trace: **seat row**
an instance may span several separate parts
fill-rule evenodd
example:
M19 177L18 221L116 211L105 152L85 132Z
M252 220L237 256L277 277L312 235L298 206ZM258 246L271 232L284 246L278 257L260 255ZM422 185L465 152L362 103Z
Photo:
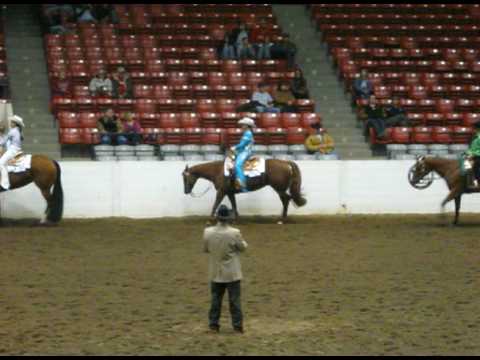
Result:
M321 124L322 120L320 116L314 113L306 113L302 114L290 113L276 114L236 113L232 112L218 113L195 113L134 113L134 118L139 120L143 128L237 128L239 120L246 116L254 119L260 128L300 128L311 129L312 124ZM88 112L75 113L73 112L59 112L56 117L59 128L92 128L97 127L97 121L103 115L102 113Z
M373 47L379 48L384 47L391 47L407 49L411 49L415 48L419 49L430 48L453 48L461 50L476 51L480 45L480 36L475 36L471 37L461 36L454 37L450 36L430 37L432 36L380 36L376 35L372 36L340 36L336 34L325 36L324 40L328 45L330 50L338 47L342 48ZM464 56L469 55L464 53Z
M473 134L473 128L469 127L453 126L451 127L413 127L415 128L402 127L388 128L385 134L385 139L379 140L376 137L374 129L370 129L370 140L372 145L379 144L467 144L471 141Z
M180 145L184 144L209 145L221 145L230 146L238 143L243 135L242 129L236 128L220 129L222 128L168 128L164 129L158 128L146 128L142 130L142 138L146 144L173 144ZM255 128L254 134L256 143L262 145L280 145L284 144L295 145L303 144L310 131L304 128ZM59 128L59 142L63 145L74 145L83 144L88 145L100 143L100 134L97 128Z
M52 57L48 61L49 72L50 76L55 76L61 71L69 72L73 74L82 73L96 74L101 69L107 69L116 70L115 66L122 65L130 72L133 79L144 78L143 72L148 73L180 72L191 73L206 73L221 72L225 73L272 72L286 72L287 69L285 60L246 60L242 61L230 60L197 60L167 59L163 60L153 59L142 61L124 62L116 60L111 61L100 59L72 59L56 58ZM202 77L204 74L195 74Z

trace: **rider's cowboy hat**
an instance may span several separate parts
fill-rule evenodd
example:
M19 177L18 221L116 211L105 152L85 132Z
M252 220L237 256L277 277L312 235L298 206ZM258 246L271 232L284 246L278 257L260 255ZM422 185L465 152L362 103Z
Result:
M216 216L217 219L221 221L226 221L231 219L231 210L225 205L221 205L218 210Z
M25 125L22 118L16 115L9 117L9 121L15 123L23 128L25 127Z
M473 126L475 129L480 130L480 121L476 122Z
M243 118L237 123L240 125L246 125L252 127L256 127L255 122L253 119L246 117L244 118Z

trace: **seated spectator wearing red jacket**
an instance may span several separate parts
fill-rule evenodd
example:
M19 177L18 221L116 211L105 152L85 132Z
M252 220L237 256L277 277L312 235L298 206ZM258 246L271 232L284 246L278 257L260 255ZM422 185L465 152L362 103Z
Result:
M72 86L71 82L66 75L65 71L61 71L58 77L53 80L52 89L52 96L69 97L73 96L72 95Z

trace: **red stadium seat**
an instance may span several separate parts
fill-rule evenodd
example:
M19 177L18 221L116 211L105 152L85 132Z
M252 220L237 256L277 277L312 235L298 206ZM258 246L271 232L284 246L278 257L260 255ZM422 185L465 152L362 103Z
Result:
M179 115L181 127L188 128L197 128L201 126L200 119L199 115L196 113L180 113Z
M264 128L277 128L281 127L281 121L280 123L281 116L280 114L272 113L262 113L259 120L258 125L259 127Z
M231 99L218 99L217 102L216 107L216 111L220 113L225 112L235 112L236 108L236 101Z
M56 117L60 128L76 128L80 127L79 120L77 114L72 112L66 112L62 111L58 113Z
M216 110L216 101L211 99L197 99L197 112L202 113L208 113L215 112Z
M281 126L284 128L297 128L301 127L301 121L302 117L301 114L291 113L283 113L281 116Z
M238 126L238 122L241 118L239 113L233 112L222 112L221 115L222 126L225 128L237 128Z
M142 128L155 128L158 124L158 118L157 114L153 113L142 113L138 114L138 119L140 122Z
M170 99L160 98L161 99L156 99L156 108L158 112L172 112L176 111L176 102L174 99Z
M137 113L155 113L156 111L156 104L155 100L151 99L137 99L135 104L134 107L134 111Z
M299 145L304 144L305 141L308 134L308 132L305 128L299 127L291 127L287 128L287 138L286 140L288 145Z
M411 141L411 136L412 130L411 128L399 127L394 127L396 128L392 128L391 137L393 142L399 144L409 144Z
M200 112L200 116L202 127L207 128L216 128L221 127L221 119L219 114L218 113L210 112L202 112L201 114Z
M219 128L206 128L204 133L202 136L202 143L206 145L220 145L222 142L223 134L224 130Z
M100 116L99 117L96 113L90 112L79 112L78 115L79 127L84 128L93 128L97 127L97 122Z
M451 139L452 143L459 144L469 144L471 141L474 133L472 128L470 127L455 126L451 128Z
M450 128L446 127L434 127L432 130L432 138L435 143L442 144L448 144L452 143L451 131Z
M411 140L413 143L420 144L429 144L433 143L432 134L432 129L428 127L414 127L411 136Z
M175 113L161 113L159 117L158 122L158 126L161 128L176 128L180 126L180 120L177 114Z
M80 129L68 128L64 128L66 129L60 129L59 131L60 143L63 144L80 144L82 143L82 139Z
M152 98L153 96L153 89L151 85L134 85L133 88L133 94L135 98Z

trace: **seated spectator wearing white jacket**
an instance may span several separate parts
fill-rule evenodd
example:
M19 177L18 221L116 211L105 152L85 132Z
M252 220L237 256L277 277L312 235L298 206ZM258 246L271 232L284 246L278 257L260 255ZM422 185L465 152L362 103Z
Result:
M264 83L258 83L258 91L253 93L252 100L255 104L257 111L263 113L263 112L276 113L280 113L280 109L274 106L274 100L267 90L267 85Z
M100 70L98 75L93 78L90 82L89 86L89 90L92 96L103 96L112 97L112 82L107 75L106 70Z

